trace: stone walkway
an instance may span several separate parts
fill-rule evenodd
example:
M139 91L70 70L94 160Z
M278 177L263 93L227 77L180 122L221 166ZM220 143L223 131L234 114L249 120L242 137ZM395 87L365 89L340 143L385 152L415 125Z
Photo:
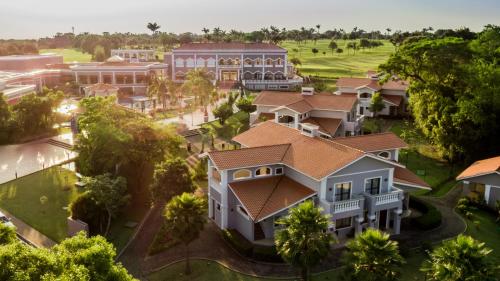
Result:
M55 245L57 243L52 240L43 234L22 221L13 216L8 212L2 209L1 212L11 219L12 223L16 226L16 230L17 234L31 243L37 247L44 248L49 248Z
M212 222L208 222L200 237L190 245L191 257L215 260L235 270L252 275L274 277L288 277L297 276L297 271L285 264L275 264L255 262L242 257L226 244L220 234L220 230ZM161 209L157 209L145 224L146 226L120 259L123 263L135 276L143 278L152 271L176 261L184 259L184 247L180 245L150 257L147 256L147 250L156 232L160 228L162 220L161 215ZM439 209L443 218L442 225L436 229L424 232L417 230L410 226L402 231L402 233L394 238L407 246L412 247L420 246L423 241L439 241L461 234L465 229L464 221L452 210L461 194L460 188L455 188L442 198L425 197L424 200L429 201ZM312 271L314 272L325 271L339 266L343 248L338 248L333 250L330 258Z
M48 139L43 139L35 141L21 144L0 146L0 184L10 181L15 179L41 170L61 163L75 157L76 153L64 148L47 143ZM60 141L65 141L68 137L62 136L54 137Z

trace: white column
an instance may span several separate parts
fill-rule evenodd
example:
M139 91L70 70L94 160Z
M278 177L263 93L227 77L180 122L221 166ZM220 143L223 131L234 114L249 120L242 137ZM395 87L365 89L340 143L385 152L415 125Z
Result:
M194 68L197 69L197 55L195 52L194 57Z
M224 171L220 171L221 177L221 228L225 230L228 226L228 187L227 189L228 181L228 174L227 170L222 170Z
M295 113L294 118L294 128L297 129L298 129L298 125L299 121L298 118L299 120L299 114L297 113Z
M485 185L485 189L484 198L485 202L488 206L489 203L489 199L491 190L491 185Z
M215 76L216 80L219 80L219 63L218 54L216 54L215 65Z
M112 84L116 84L116 76L114 70L112 73Z
M262 79L261 79L263 82L265 75L265 56L266 55L262 54L262 62L261 60L262 66Z
M326 200L326 196L327 182L327 178L323 178L325 179L321 180L320 185L320 199L322 200Z
M394 168L390 168L389 170L388 185L388 192L392 192L391 191L393 184Z
M288 76L287 77L288 73L288 67L287 69L288 62L288 58L287 54L285 54L285 58L283 63L284 67L284 74L286 79Z
M207 167L208 174L207 176L208 178L208 215L210 219L210 217L213 211L213 209L211 197L211 192L210 194L212 183L212 169L211 162L209 159L207 164L208 168Z
M103 83L103 81L102 72L99 72L98 81L98 83Z
M137 73L133 72L133 84L136 84L136 74Z
M279 113L277 112L275 112L275 123L279 123Z
M399 149L396 149L395 152L394 159L397 163L399 156Z
M76 84L79 84L79 79L78 72L75 72L75 80Z

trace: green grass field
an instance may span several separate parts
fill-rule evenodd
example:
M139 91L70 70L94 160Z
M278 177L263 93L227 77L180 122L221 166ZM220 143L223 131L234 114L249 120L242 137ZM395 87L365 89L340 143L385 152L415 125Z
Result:
M67 236L67 219L69 212L64 209L79 193L78 189L74 185L77 179L74 173L60 167L54 167L38 172L1 185L0 186L0 207L6 210L19 219L23 221L58 243ZM40 199L43 195L48 199L43 203Z
M82 62L90 62L92 58L92 55L84 53L76 49L42 49L41 51L40 49L40 54L47 53L53 53L61 55L63 55L64 62L66 63L75 62L73 61Z
M500 243L498 238L500 237L500 224L496 222L494 217L492 214L482 210L473 210L472 212L475 217L471 220L466 219L467 225L468 226L465 234L471 236L480 241L484 242L486 246L493 250L490 256L496 264L500 264ZM478 221L480 225L476 226L474 223L474 221Z
M362 77L366 75L366 70L376 70L379 64L385 62L394 50L393 46L390 42L383 40L384 45L373 49L361 50L357 50L355 55L352 50L348 51L345 47L349 40L336 40L338 47L343 49L345 53L339 54L333 53L328 47L330 40L318 40L315 45L313 41L309 41L305 44L298 45L293 41L285 41L280 45L287 49L290 59L296 57L300 59L303 65L297 67L303 75L310 75L328 78L336 78L344 76ZM316 48L320 51L315 56L312 52L312 48ZM296 48L298 52L294 51Z

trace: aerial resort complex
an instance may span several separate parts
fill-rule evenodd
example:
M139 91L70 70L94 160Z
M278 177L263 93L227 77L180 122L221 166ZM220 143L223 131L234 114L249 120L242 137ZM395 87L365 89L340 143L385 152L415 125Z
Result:
M148 1L86 2L80 7L48 1L23 0L2 2L0 38L0 281L48 280L157 281L260 281L267 280L418 281L500 281L500 4L495 1L404 1L365 1L361 10L359 3L343 0L298 2L274 0L259 5L218 0Z

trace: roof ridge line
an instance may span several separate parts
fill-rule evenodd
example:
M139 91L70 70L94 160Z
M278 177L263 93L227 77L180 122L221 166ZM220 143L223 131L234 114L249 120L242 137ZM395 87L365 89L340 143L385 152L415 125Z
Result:
M273 188L272 192L271 192L266 200L257 214L255 220L257 220L257 219L266 205L267 203L270 199L273 194L276 190L280 182L283 180L284 176L280 176L280 178L277 182L275 186Z

